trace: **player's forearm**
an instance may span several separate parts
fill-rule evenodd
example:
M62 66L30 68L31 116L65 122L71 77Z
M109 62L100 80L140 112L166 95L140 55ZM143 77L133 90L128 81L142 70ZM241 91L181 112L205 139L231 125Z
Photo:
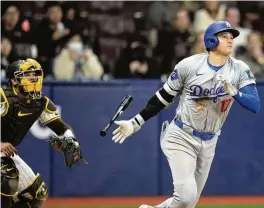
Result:
M74 137L73 134L73 133L70 126L66 123L60 118L61 119L57 119L47 124L48 127L58 135L60 136L61 135L68 134L64 136L70 137Z
M239 92L234 97L234 98L241 106L250 111L254 113L257 113L260 109L260 101L256 87L252 85L253 86L247 86L239 90Z
M162 87L160 90L156 92L156 94L151 97L144 108L139 114L144 120L145 121L146 121L158 114L159 112L171 103L174 97L166 92Z
M158 114L161 110L165 108L165 105L160 101L156 95L153 96L149 99L151 100L149 100L144 108L145 109L142 109L140 113L139 113L144 120L145 121L146 121Z

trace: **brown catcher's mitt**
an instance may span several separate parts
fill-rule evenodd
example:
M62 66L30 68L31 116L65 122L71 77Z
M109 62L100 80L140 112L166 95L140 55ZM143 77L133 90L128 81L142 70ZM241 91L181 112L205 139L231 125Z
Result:
M52 136L52 137L50 140L51 145L56 149L63 152L64 153L64 157L65 165L68 167L70 167L75 164L79 163L80 159L85 163L83 164L88 164L88 163L83 157L80 149L80 145L78 141L74 138L72 137L56 136Z

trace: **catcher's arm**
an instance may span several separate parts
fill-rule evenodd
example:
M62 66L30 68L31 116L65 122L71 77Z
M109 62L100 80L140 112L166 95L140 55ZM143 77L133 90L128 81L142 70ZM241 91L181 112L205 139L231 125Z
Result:
M71 127L66 123L64 122L60 116L57 111L57 108L53 102L51 102L47 97L46 100L46 105L39 119L41 123L42 123L48 127L59 136L53 136L50 140L52 147L59 151L61 151L64 153L64 157L66 166L70 167L74 164L78 163L80 159L86 164L87 164L86 160L83 157L80 148L80 144L75 137Z

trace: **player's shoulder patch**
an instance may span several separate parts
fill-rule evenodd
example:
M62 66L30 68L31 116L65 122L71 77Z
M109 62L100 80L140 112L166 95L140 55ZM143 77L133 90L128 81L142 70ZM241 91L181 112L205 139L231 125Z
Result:
M246 74L248 80L255 80L255 79L254 75L250 69L250 68L244 61L233 58L230 59L233 61L233 62L235 66L239 71L240 69L240 73L242 74Z
M172 82L173 80L177 80L178 78L178 72L176 66L171 74L171 78Z
M246 73L249 80L255 80L254 74L250 71L252 70L247 70Z
M47 97L45 95L45 110L49 113L56 113L57 109L56 105Z

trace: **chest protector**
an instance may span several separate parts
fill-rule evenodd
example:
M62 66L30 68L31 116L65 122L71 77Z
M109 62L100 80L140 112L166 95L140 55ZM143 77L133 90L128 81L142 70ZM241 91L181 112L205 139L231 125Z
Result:
M12 87L3 86L1 94L1 103L6 102L6 113L2 114L1 121L1 142L8 142L15 146L19 145L31 127L34 123L39 117L43 111L45 107L47 101L43 95L41 99L35 100L28 100L24 98L19 97L16 93Z

